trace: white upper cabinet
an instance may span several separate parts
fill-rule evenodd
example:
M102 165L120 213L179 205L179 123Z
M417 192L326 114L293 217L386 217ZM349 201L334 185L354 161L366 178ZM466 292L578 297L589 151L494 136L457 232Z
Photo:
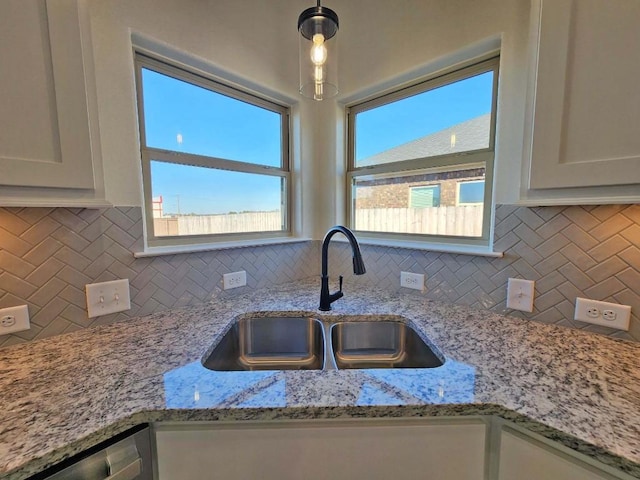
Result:
M82 205L105 204L97 123L97 108L89 16L83 0L3 0L0 15L0 149L0 205Z
M628 194L635 191L640 199L640 91L638 80L640 75L640 2L636 0L534 0L531 43L538 46L532 61L534 75L531 79L528 134L530 144L525 150L525 170L528 166L528 189L533 190L577 188L582 187L615 187ZM585 189L579 189L580 196L585 197ZM594 196L602 196L596 189Z

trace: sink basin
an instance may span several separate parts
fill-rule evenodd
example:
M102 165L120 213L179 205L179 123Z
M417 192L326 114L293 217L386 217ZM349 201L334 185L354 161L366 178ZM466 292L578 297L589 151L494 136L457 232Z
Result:
M322 369L324 365L324 340L323 325L318 319L301 317L275 317L268 317L238 319L211 352L203 361L204 366L212 370L228 371L257 370L305 370Z
M243 318L236 320L222 338L203 358L202 364L206 368L217 371L286 370L318 370L392 368L433 368L443 365L443 361L430 345L421 338L413 328L403 322L394 320L374 321L344 321L335 323L330 326L315 318L307 317L268 316Z
M336 323L331 328L331 345L337 369L378 368L431 368L443 365L443 361L435 354L429 345L423 341L414 329L403 323L395 321L357 321Z

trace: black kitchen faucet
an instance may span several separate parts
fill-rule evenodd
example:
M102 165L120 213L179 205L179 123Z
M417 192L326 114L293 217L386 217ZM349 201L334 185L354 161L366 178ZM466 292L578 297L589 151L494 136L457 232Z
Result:
M353 233L348 228L339 225L332 227L326 234L322 246L322 270L321 285L320 304L319 308L322 312L331 310L331 304L343 296L342 287L343 277L339 276L339 291L332 293L329 292L328 260L328 248L330 240L335 234L339 232L345 235L349 241L352 250L353 260L353 271L355 275L363 275L366 271L357 240Z

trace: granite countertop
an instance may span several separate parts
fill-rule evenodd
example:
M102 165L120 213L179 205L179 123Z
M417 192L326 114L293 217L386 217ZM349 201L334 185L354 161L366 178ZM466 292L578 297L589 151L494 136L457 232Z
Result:
M80 331L22 345L0 349L0 386L3 407L0 411L0 477L10 480L22 479L139 423L158 421L276 419L475 415L497 415L640 478L640 344L428 300L418 294L389 292L375 288L345 285L345 297L334 303L332 312L318 312L319 279L311 279L230 297L215 298L209 303ZM202 354L223 334L237 315L260 311L310 314L322 319L384 315L400 316L431 340L447 359L443 367L426 370L405 369L381 370L214 372L201 367Z

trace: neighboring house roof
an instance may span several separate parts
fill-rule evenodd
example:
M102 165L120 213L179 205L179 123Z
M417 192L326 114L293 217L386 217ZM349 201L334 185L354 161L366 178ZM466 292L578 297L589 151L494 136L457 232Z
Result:
M487 148L490 131L490 112L469 120L398 146L368 157L357 162L357 167L381 164L410 159L443 155Z

